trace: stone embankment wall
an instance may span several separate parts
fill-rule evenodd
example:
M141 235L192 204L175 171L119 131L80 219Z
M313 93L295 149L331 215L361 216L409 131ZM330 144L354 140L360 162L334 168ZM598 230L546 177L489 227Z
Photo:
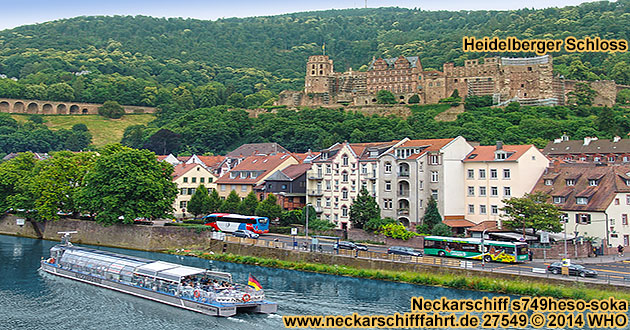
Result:
M431 265L358 258L348 256L317 253L309 253L305 251L273 248L211 240L209 231L198 232L194 229L178 227L154 227L134 225L115 225L104 227L95 222L78 220L64 219L54 222L39 223L27 221L24 226L17 226L16 221L19 217L11 215L0 216L0 234L59 241L60 235L56 232L77 230L72 239L74 243L106 246L151 251L162 251L170 249L203 249L212 251L216 253L229 253L246 256L251 256L297 262L317 263L352 267L360 269L371 269L397 271L407 271L452 274L467 276L487 276L522 281L530 280L566 286L568 282L562 279L530 277L527 273L515 274L489 273L467 269L449 268ZM580 282L580 286L604 289L619 289L620 287L602 284Z
M98 114L98 109L103 104L87 103L38 100L14 99L0 98L0 112L22 114L42 114L47 115L56 114L63 115L94 114ZM156 108L152 107L121 105L127 114L140 113L156 113Z

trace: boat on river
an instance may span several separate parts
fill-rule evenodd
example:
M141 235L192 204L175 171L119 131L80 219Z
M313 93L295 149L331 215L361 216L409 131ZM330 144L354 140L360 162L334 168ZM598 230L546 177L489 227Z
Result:
M173 306L213 316L231 316L242 312L265 313L276 313L277 303L266 301L264 292L257 282L255 287L233 283L231 274L227 273L140 258L111 252L75 246L70 241L70 234L77 232L62 232L63 236L61 242L50 249L50 257L41 261L41 270L51 274L128 294Z

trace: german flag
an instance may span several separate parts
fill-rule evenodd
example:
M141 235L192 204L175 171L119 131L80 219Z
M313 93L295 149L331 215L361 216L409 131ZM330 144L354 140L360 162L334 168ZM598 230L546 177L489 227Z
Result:
M248 281L248 285L252 287L257 291L261 290L262 288L262 287L256 278L250 274L249 277Z

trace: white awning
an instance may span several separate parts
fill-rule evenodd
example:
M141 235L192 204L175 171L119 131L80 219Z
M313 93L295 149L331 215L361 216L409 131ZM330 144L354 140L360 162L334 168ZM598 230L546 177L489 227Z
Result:
M506 232L489 232L488 235L493 236L511 239L515 241L520 241L520 239L524 236L520 233ZM526 235L525 238L529 241L538 239L537 237Z
M163 271L169 269L180 267L179 265L160 261L155 261L157 262L150 263L139 267L135 269L135 273L140 274L152 276L155 276L157 272Z

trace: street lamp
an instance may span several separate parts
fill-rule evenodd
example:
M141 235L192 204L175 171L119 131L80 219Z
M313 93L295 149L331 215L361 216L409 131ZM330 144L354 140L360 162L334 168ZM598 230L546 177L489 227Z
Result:
M311 205L312 204L308 203L306 205L306 219L305 236L307 240L308 238L308 233L309 215L309 209Z

